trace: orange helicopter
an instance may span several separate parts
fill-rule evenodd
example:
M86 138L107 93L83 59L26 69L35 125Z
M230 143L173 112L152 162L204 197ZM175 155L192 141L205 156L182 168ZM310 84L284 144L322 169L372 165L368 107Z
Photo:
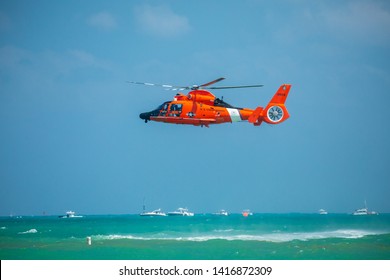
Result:
M258 127L263 121L269 124L278 124L289 118L289 114L284 104L290 91L291 85L287 84L282 85L265 108L259 106L255 109L241 108L233 106L216 97L205 89L225 89L240 88L261 87L264 85L256 85L209 87L209 86L226 78L219 78L215 80L201 85L197 85L181 87L166 85L129 81L128 83L151 86L159 86L169 90L174 90L178 91L185 90L191 90L187 95L180 93L175 95L173 100L165 102L153 111L140 113L140 118L146 122L153 121L177 124L183 124L208 127L212 124L230 123L241 121L247 121Z

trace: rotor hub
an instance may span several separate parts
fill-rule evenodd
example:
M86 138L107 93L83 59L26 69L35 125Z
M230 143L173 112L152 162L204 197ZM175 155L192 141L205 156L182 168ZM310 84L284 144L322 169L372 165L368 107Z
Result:
M275 105L275 106L270 107L267 112L268 118L271 122L275 123L281 121L284 115L283 109L279 106Z

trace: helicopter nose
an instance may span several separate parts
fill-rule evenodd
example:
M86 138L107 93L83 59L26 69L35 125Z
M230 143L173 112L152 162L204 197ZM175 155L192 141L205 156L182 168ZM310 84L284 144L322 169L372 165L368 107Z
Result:
M142 113L138 116L142 119L146 121L145 122L149 121L150 119L150 114L148 113Z

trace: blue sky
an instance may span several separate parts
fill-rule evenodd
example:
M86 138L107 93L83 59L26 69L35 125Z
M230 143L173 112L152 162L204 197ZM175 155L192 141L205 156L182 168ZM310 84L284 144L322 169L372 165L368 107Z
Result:
M71 209L81 214L136 213L141 211L144 198L147 209L162 208L167 212L179 207L186 207L195 212L213 212L223 208L235 213L247 208L255 212L316 212L320 207L332 212L349 213L367 203L370 208L379 212L390 212L390 133L388 108L390 99L390 4L385 1L99 1L4 1L0 2L0 215L22 215L61 214ZM292 88L286 104L291 118L280 125L255 127L248 123L223 124L205 128L157 123L143 123L138 113L153 109L163 102L172 99L173 93L156 88L131 85L126 80L184 85L201 84L219 77L227 78L218 85L264 84L264 88L217 91L213 92L232 105L251 108L266 105L280 84L291 83Z

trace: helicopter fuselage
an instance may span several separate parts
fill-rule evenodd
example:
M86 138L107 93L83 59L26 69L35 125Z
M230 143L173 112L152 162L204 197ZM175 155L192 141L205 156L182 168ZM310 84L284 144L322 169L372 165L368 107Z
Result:
M218 124L222 123L243 121L248 120L249 116L253 114L254 110L245 108L240 108L232 106L205 90L194 90L185 95L180 93L175 96L173 100L165 102L156 109L149 112L141 113L139 117L146 122L153 121L180 124L185 124L205 126L212 124Z
M203 89L198 89L191 91L186 95L180 93L176 95L173 100L165 102L153 111L141 113L139 117L146 122L151 121L179 124L185 124L199 126L209 126L210 124L233 123L231 122L247 121L258 127L263 122L274 125L283 122L290 117L285 104L286 100L291 87L289 84L282 84L279 88L270 101L264 108L260 106L255 109L241 108L233 106L216 97L208 91Z

